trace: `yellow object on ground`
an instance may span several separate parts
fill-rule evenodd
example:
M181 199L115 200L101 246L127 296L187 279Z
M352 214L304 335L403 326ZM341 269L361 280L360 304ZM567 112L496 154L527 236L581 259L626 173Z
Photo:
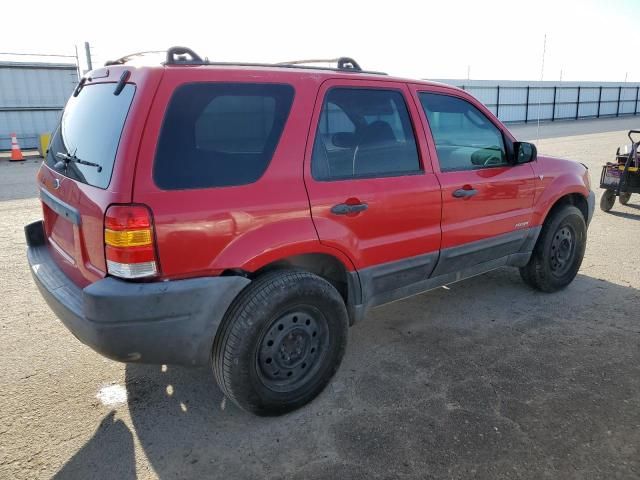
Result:
M50 133L41 133L39 139L39 145L38 150L40 154L43 158L46 157L46 154L49 146L51 135Z

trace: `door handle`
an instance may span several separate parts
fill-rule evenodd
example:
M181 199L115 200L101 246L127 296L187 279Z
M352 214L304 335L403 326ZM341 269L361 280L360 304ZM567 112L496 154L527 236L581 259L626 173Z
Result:
M350 204L343 203L335 205L331 209L331 213L338 215L344 215L358 213L364 211L368 209L368 204L364 203L354 204Z
M457 189L452 193L453 197L458 198L468 198L473 196L477 194L478 193L476 189Z

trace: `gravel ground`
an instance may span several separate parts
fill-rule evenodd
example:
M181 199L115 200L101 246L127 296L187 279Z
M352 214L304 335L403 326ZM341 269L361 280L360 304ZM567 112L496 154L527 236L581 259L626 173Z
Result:
M342 367L331 385L310 405L285 417L267 419L250 416L224 400L209 371L120 364L104 359L77 341L52 314L37 292L26 265L22 225L41 217L33 180L39 161L12 164L0 159L0 281L4 287L0 319L0 478L117 478L305 478L500 478L640 479L640 272L636 245L640 237L640 195L627 207L616 205L610 215L597 210L590 229L586 256L579 276L566 291L549 295L531 291L522 284L516 270L503 269L375 310L366 321L351 329L349 347ZM519 138L539 139L539 151L588 163L596 189L600 163L611 158L617 145L626 143L625 129L640 125L640 118L546 125L513 127Z

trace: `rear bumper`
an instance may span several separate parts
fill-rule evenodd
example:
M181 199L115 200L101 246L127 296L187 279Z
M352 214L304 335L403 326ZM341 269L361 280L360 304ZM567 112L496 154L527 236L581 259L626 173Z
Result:
M106 357L120 361L159 364L204 365L209 362L213 340L224 314L235 297L251 280L239 276L219 277L207 277L183 280L149 283L132 283L108 277L81 289L72 282L54 262L41 232L43 222L36 222L25 227L28 245L27 256L33 278L46 302L68 329L81 341Z
M587 198L588 210L588 214L587 225L589 225L592 219L594 214L596 201L595 200L595 193L591 190Z

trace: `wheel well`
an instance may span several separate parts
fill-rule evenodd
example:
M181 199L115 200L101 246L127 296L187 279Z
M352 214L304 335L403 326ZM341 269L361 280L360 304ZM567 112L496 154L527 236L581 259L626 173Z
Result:
M587 200L582 194L578 193L573 193L566 195L557 200L547 215L547 218L553 212L559 208L565 205L572 205L576 207L580 210L584 217L585 223L588 223L588 205Z
M249 274L249 278L255 278L263 273L277 269L290 268L298 268L315 274L325 279L336 288L343 298L346 304L348 304L349 296L349 280L347 270L341 261L331 255L319 253L308 253L284 258L268 264L256 271Z

